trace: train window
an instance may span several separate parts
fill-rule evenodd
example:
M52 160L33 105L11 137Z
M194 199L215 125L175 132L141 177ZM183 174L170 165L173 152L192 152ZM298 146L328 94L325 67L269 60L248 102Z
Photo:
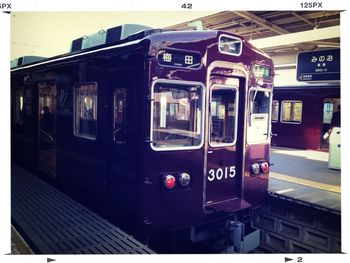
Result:
M222 53L235 56L240 56L242 52L242 40L239 38L231 36L225 35L221 35L219 38L219 44L218 42L219 51Z
M56 86L55 82L49 81L45 82L40 82L38 83L39 95L39 99L40 119L39 126L41 130L51 135L53 134L54 126L54 116L56 109L56 103L55 105L56 97Z
M74 92L75 101L74 114L75 118L74 119L74 131L76 136L82 137L90 139L96 139L97 133L97 83L80 83L75 85Z
M203 108L204 104L203 97L203 86L199 84L177 83L168 81L166 82L155 82L153 89L152 120L151 127L151 147L155 150L173 150L195 148L200 148L203 141Z
M279 105L279 101L275 100L273 100L272 105L272 122L276 122L278 121Z
M211 90L211 100L210 107L211 105L210 116L210 145L214 147L232 145L234 145L236 136L235 127L236 129L237 113L237 97L237 88L233 87L213 86Z
M119 88L114 90L114 119L113 126L114 138L114 142L119 143L124 143L125 140L123 130L125 126L126 112L126 89L124 88Z
M331 124L332 117L333 113L333 103L331 99L326 99L324 100L323 117L323 124Z
M263 143L267 142L269 138L270 124L269 116L270 108L270 104L272 97L270 91L255 89L251 89L249 95L249 114L247 134L247 140L248 144L254 144Z
M281 122L283 123L300 124L302 119L302 102L300 101L282 101L281 108Z
M23 124L23 117L24 111L23 107L24 97L24 89L22 88L18 88L16 89L15 90L15 94L14 113L14 123L21 124Z

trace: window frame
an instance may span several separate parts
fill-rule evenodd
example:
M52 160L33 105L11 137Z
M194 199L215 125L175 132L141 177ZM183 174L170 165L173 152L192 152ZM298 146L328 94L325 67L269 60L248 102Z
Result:
M18 125L24 125L24 113L25 106L24 108L25 98L25 88L22 86L18 87L15 87L13 90L14 94L14 98L13 113L12 123ZM22 113L19 112L21 112L20 108L18 109L18 113L19 115L17 116L17 107L16 109L17 103L17 91L18 91L21 90L22 92ZM15 118L18 117L19 117L20 121ZM21 102L19 100L19 105L20 107Z
M209 129L208 136L208 140L210 147L215 148L232 146L236 145L237 139L237 135L238 115L238 111L239 95L239 91L238 87L234 86L217 84L215 84L210 87L209 104L209 112L208 116L209 118L208 122L209 124L208 131ZM234 139L232 143L224 143L212 144L211 137L211 127L212 127L211 123L212 117L211 113L211 109L212 95L213 87L219 87L218 91L219 89L225 90L234 90L236 91L235 104L235 124L234 135Z
M74 136L81 138L83 138L89 140L96 141L98 136L98 85L96 81L92 81L90 82L78 82L74 83L73 88L73 132ZM95 137L90 137L85 135L77 134L76 129L76 92L77 86L88 85L90 85L93 84L96 86L97 99L96 97L96 133Z
M272 100L271 111L271 122L273 123L277 123L280 119L279 120L280 115L279 117L280 113L280 105L279 100ZM275 120L273 120L272 116L274 115L272 114L274 107L273 109L274 103L275 102L277 102L277 113L276 115L277 119Z
M205 106L206 88L204 84L200 82L177 80L162 79L158 79L153 82L151 88L151 96L150 119L150 146L152 150L157 152L164 151L176 151L193 150L197 150L202 148L204 144L204 137L205 129L204 131L205 111ZM154 145L153 137L153 133L154 105L155 102L154 97L154 89L156 84L159 83L180 85L195 86L201 86L202 90L201 91L202 98L201 103L202 103L201 108L201 128L200 126L201 131L200 140L201 140L199 144L195 146L180 146L162 147L158 147Z
M243 51L243 44L242 39L241 39L237 37L226 34L221 34L218 39L218 49L219 53L228 55L237 57L241 56L241 55ZM240 51L238 54L222 51L220 48L220 41L222 37L225 37L233 40L237 40L239 41L241 46Z
M281 103L280 120L281 123L289 124L293 124L300 125L302 122L302 115L303 105L303 101L301 100L282 100ZM283 103L285 102L292 102L290 103L294 102L301 103L302 107L301 114L301 118L300 122L284 121L283 120Z
M273 91L270 89L262 88L258 87L254 86L256 87L251 87L248 91L248 95L247 99L248 107L247 113L248 115L246 122L247 121L248 122L246 127L246 141L247 145L251 145L264 144L270 143L271 138L272 124L271 120L272 118L272 107L273 95ZM251 111L250 104L250 94L253 90L264 92L269 92L270 94L269 110L268 117L268 124L267 135L265 140L262 140L253 142L248 140L248 136L249 122L252 120L247 119L249 118L255 113L253 113L249 112Z
M121 87L115 87L113 93L113 135L113 143L116 144L121 144L125 143L125 139L124 141L117 141L115 136L117 131L119 132L119 129L126 129L127 109L128 102L127 101L128 98L127 93L127 88L125 87L119 88ZM115 111L116 104L115 106L116 99L115 101L116 97L117 90L123 90L124 95L123 102L122 123L119 125L122 126L117 129L116 126Z

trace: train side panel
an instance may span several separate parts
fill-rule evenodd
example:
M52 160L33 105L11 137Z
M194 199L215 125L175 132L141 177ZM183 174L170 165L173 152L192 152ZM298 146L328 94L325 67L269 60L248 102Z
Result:
M340 98L340 87L336 85L330 87L325 86L293 87L277 87L274 91L274 102L278 101L279 106L278 115L278 120L272 122L272 132L277 135L272 138L272 145L284 147L288 147L300 149L310 149L317 150L322 148L323 138L324 133L328 131L329 124L323 123L324 107L325 99L329 99L332 100ZM283 118L289 118L283 115L282 111L283 103L294 102L301 103L302 110L300 119L294 122L284 121Z

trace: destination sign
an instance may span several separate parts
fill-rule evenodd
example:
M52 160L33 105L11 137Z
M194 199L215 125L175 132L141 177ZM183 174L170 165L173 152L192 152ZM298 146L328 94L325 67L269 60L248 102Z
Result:
M254 65L252 69L252 71L254 75L254 77L258 78L269 79L271 76L271 71L269 67L260 65Z
M330 50L323 50L319 51L303 52L298 54L297 65L297 81L315 82L336 81L340 81L340 49L332 49Z
M157 60L160 65L177 67L192 68L199 68L201 65L201 57L199 54L183 52L179 51L167 50L160 50L157 56Z

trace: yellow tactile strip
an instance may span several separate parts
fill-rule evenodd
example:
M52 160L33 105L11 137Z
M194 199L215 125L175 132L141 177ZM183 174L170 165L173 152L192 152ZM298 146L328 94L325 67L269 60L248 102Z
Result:
M341 187L339 186L326 184L313 181L305 179L298 178L282 174L275 173L271 173L270 176L272 178L283 180L289 182L298 184L323 190L329 191L331 192L340 193L341 191Z

